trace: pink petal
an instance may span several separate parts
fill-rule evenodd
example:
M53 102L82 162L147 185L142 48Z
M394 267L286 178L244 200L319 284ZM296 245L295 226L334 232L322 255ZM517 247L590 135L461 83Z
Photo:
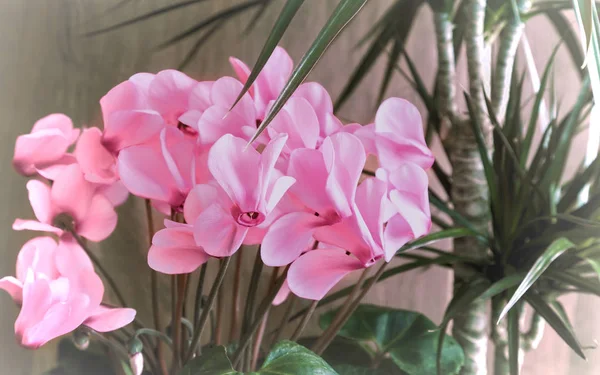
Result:
M105 131L112 127L109 116L113 114L113 113L126 110L134 110L146 108L146 103L139 89L134 82L127 80L112 88L105 96L100 99L100 104L102 109Z
M230 64L234 70L239 80L242 84L246 83L251 72L251 71L245 63L238 59L234 57L230 57L229 60ZM252 85L248 91L251 96L254 96L254 85Z
M241 82L231 77L224 77L215 81L211 89L211 102L215 105L229 110L242 90L243 86ZM245 94L231 111L244 120L244 125L251 125L255 126L255 115L254 104L251 98L248 94Z
M64 154L60 159L47 163L40 163L36 164L36 169L39 174L43 177L49 180L55 180L59 174L63 171L66 166L77 163L75 156L71 154Z
M188 103L188 107L193 110L201 112L205 111L209 107L213 105L210 97L214 81L203 81L197 83L190 94ZM186 124L192 127L192 124Z
M42 279L34 280L33 271L30 271L28 277L29 280L24 284L22 296L22 305L20 313L15 322L14 328L17 339L24 346L32 348L36 348L42 345L52 338L42 338L36 341L31 341L25 336L28 329L43 319L46 312L50 307L52 302L52 296L48 280Z
M117 224L117 215L110 201L100 194L96 194L91 201L87 215L77 223L77 233L91 241L98 242L107 238L114 230Z
M108 308L100 306L93 314L82 323L98 332L107 332L119 329L131 323L134 319L136 315L136 311L134 309L126 308Z
M94 273L94 267L89 257L85 252L69 234L61 237L60 241L55 251L54 260L56 268L61 275L77 275L83 271L88 271Z
M160 113L168 124L176 125L180 115L187 111L187 106L190 94L198 82L177 70L163 70L157 74L151 82L148 90L149 100L151 107Z
M150 142L156 138L165 125L164 120L158 112L151 110L126 110L112 113L109 118L109 125L108 127L105 119L105 127L103 135L103 143L111 152L117 152L125 148Z
M180 204L183 200L173 180L170 172L161 154L160 150L149 145L135 146L122 150L119 155L117 164L120 178L123 183L132 194L145 198L169 203L175 206Z
M333 113L333 104L330 96L325 88L317 82L308 82L300 85L294 93L292 97L302 97L308 101L316 114L319 123L322 124L326 122L326 116Z
M194 238L197 245L202 247L206 253L212 256L219 257L230 256L236 252L241 245L249 228L238 225L232 217L230 212L226 211L217 203L211 205L199 215L194 225Z
M46 129L33 133L19 136L16 141L13 162L15 168L20 174L29 175L35 173L35 167L37 164L48 163L60 159L65 153L70 144L70 139L65 136L59 129Z
M66 138L70 137L73 130L73 124L70 118L63 114L59 113L55 113L46 116L37 121L34 125L32 129L32 133L39 132L44 130L53 129L59 130Z
M388 222L384 231L384 243L385 259L387 263L392 259L398 250L408 242L415 238L410 225L405 218L400 215L395 215Z
M293 61L282 47L276 47L266 64L257 78L254 85L254 95L257 112L257 118L264 118L267 106L271 100L276 99L287 81L293 69Z
M23 285L20 280L10 276L0 278L0 288L8 293L16 304L22 304Z
M58 235L62 235L63 231L60 229L49 224L41 223L37 221L33 220L28 220L16 219L12 225L12 229L17 231L26 230L40 231L53 233Z
M383 236L384 219L387 188L386 183L380 180L373 178L368 178L359 185L356 192L355 203L360 215L371 238L380 246Z
M288 175L296 179L295 184L291 186L290 192L299 198L301 202L312 209L313 211L321 213L330 209L332 204L325 190L326 182L328 178L328 172L326 168L322 153L318 150L306 149L297 149L292 152L288 168Z
M118 206L122 204L128 199L129 193L127 189L123 183L120 180L113 183L106 185L102 185L98 187L97 192L103 195L110 201L113 206Z
M46 184L38 180L31 180L26 184L28 192L29 200L35 215L38 220L43 223L49 224L52 220L55 213L52 206L51 195L51 188Z
M200 184L202 185L197 185L191 190L186 199L184 206L184 216L187 223L194 223L199 215L209 206L220 199L220 195L217 187L206 184Z
M198 130L199 143L203 145L210 145L214 143L223 136L227 134L246 139L250 139L244 129L250 125L255 128L255 123L249 124L247 119L241 116L238 110L234 110L230 112L228 107L212 106L205 111L198 122L197 128Z
M88 128L83 131L77 143L74 154L87 180L93 182L106 184L113 182L117 179L116 172L116 161L113 155L106 149L102 143L102 132L97 128Z
M289 285L288 284L287 279L286 279L275 297L272 303L272 305L277 306L283 303L287 298L290 293Z
M389 179L394 188L389 195L391 201L402 216L407 219L413 231L415 237L419 237L429 232L431 225L430 207L428 197L428 178L426 172L417 165L410 163L404 163L401 167L390 173Z
M261 196L259 177L259 165L261 161L261 156L253 147L246 147L247 142L240 138L227 134L222 137L214 144L209 153L208 166L213 176L234 203L240 208L242 212L250 212L257 211Z
M56 241L50 237L36 237L26 242L22 247L17 258L16 271L16 275L19 280L25 281L26 276L29 269L33 270L36 273L40 273L45 275L50 279L58 278L58 272L54 258L57 245Z
M351 213L351 206L354 199L355 191L366 160L366 156L363 145L358 138L350 134L344 133L337 133L325 139L321 148L325 162L330 172L326 185L326 190L330 198L335 204L337 212L343 216L349 216Z
M150 249L148 255L148 263L151 268L159 272L167 274L176 274L191 273L208 260L209 256L205 253L201 247L195 243L193 229L190 225L185 227L171 228L163 229L156 233L153 239L153 245Z
M299 297L314 300L320 300L345 276L353 271L364 268L363 264L355 258L346 254L343 250L331 249L318 249L320 250L311 251L298 258L291 266L288 273L288 282L290 290Z
M68 213L77 221L81 220L88 214L88 210L95 190L95 186L84 178L81 168L75 163L64 168L62 172L58 175L51 188L51 194L52 202L56 207L57 213Z
M274 222L269 228L263 240L261 248L261 256L264 263L269 266L283 266L289 264L298 258L304 250L306 251L316 228L323 224L323 219L318 217L313 214L305 212L294 212L283 216Z
M174 128L164 128L160 134L160 140L162 153L168 169L179 191L186 194L192 187L192 163L194 155L194 143L189 139L180 131Z
M283 197L285 194L296 181L293 177L287 176L282 176L272 181L274 182L270 184L266 194L266 202L265 210L268 214L273 210Z

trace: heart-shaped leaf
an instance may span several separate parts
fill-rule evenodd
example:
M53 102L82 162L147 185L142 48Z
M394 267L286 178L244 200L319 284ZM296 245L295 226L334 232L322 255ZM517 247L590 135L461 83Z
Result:
M189 362L179 373L179 375L241 375L241 373L234 370L230 361L227 356L225 347L221 346L217 346L203 351L202 355Z
M359 306L348 321L341 329L338 335L361 342L374 344L378 350L374 358L382 358L388 354L401 370L412 375L419 375L434 374L436 370L436 357L439 333L439 328L430 320L422 314L415 312L365 304ZM449 337L444 341L441 362L441 369L443 374L456 374L464 362L464 355L461 347L453 338ZM320 322L322 328L326 328L331 323L337 311L330 311L322 316Z
M284 340L275 345L269 353L260 369L256 372L250 373L253 375L270 375L274 374L281 375L337 375L337 373L325 360L306 348L300 345L290 341Z

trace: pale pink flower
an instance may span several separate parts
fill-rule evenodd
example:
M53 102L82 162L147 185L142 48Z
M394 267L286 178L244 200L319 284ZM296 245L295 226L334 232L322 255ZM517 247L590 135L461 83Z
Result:
M267 145L261 154L252 147L248 147L245 140L226 134L214 144L210 151L208 162L209 168L219 187L208 185L197 186L191 194L197 194L199 188L204 190L198 196L200 210L194 223L194 235L196 242L208 254L219 257L232 255L243 242L250 228L261 225L295 181L293 177L281 176L275 172L275 164L287 139L285 135L278 136Z
M434 161L433 154L426 145L424 137L421 117L416 107L411 103L403 99L397 98L391 98L386 100L382 103L377 111L375 119L375 144L381 168L391 171L395 169L403 162L411 162L416 164L425 169L430 168Z
M270 266L281 266L293 262L304 250L318 228L331 226L352 215L352 206L354 201L356 188L366 157L364 149L359 139L349 133L339 133L325 139L322 146L318 150L308 149L297 149L292 152L287 174L297 180L290 190L291 195L299 201L299 208L278 218L269 228L262 244L261 251L263 262Z
M84 129L76 144L74 155L86 179L91 182L103 184L109 184L118 180L118 177L115 156L106 148L102 142L102 133L100 129L93 127L92 128Z
M146 144L128 147L119 153L117 165L119 175L123 184L132 194L156 201L176 210L181 210L186 197L195 183L200 182L196 179L195 162L195 157L198 151L194 142L175 128L169 127L162 130L158 139Z
M28 230L47 231L61 235L63 230L55 226L54 219L61 214L66 214L72 219L75 231L80 235L92 241L100 241L108 237L116 227L117 215L111 203L102 193L97 191L96 185L86 180L78 164L72 164L63 168L56 178L51 186L37 180L32 180L27 183L27 188L29 192L29 199L37 220L26 220L16 219L13 225L13 230Z
M130 323L135 318L135 310L124 308L109 308L101 306L104 289L101 281L84 251L71 238L63 238L59 244L49 237L38 237L27 242L20 251L17 262L17 276L0 278L0 288L6 290L22 308L15 323L15 333L21 345L34 349L57 337L72 331L82 324L100 332L104 332L118 329Z
M18 137L16 141L13 162L14 167L20 174L27 175L31 175L35 174L37 168L42 168L59 160L65 155L69 146L74 143L79 135L79 129L74 129L73 124L70 118L63 114L51 114L37 121L34 125L30 134L22 135Z

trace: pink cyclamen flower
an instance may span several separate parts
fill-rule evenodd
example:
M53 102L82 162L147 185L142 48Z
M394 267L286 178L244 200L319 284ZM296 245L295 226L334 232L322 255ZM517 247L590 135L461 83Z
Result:
M93 269L91 262L83 250L71 238L63 238L59 244L49 237L38 237L27 242L20 251L17 262L16 277L5 277L0 280L0 288L8 292L16 303L22 307L15 323L15 333L20 344L25 347L34 349L57 337L72 331L82 324L100 332L105 332L118 329L130 323L135 318L135 310L124 308L109 308L101 306L104 289L100 279Z
M100 129L93 127L92 128L84 129L76 144L74 155L86 179L91 182L103 184L110 184L118 180L118 177L115 156L106 148L102 142L102 133Z
M119 153L117 165L120 178L125 186L132 194L152 200L169 208L180 210L188 193L196 181L196 176L194 162L197 151L195 143L174 127L162 129L158 139L150 143L129 147ZM163 212L168 214L170 210Z
M248 147L245 140L226 134L216 142L209 152L208 166L219 187L204 185L204 195L197 198L201 202L201 211L194 222L194 236L197 244L203 248L205 252L213 256L220 257L232 255L243 242L250 228L256 227L264 223L267 217L290 187L296 182L294 178L277 174L275 164L287 139L287 135L281 135L273 139L265 148L261 154L252 147Z
M290 289L293 293L303 298L318 300L322 298L335 284L350 272L368 267L384 257L384 223L386 199L386 184L382 181L371 178L362 182L358 187L353 205L353 215L329 227L318 229L315 234L315 238L322 243L331 245L335 248L317 249L306 253L298 258L291 266L288 275L288 281Z
M425 142L422 125L422 119L416 107L411 103L406 100L398 98L391 98L386 100L382 103L377 111L375 119L375 144L381 168L389 170L395 170L402 162L411 162L416 164L425 169L430 168L434 161L433 155L427 146Z
M74 129L73 124L70 118L63 114L51 114L37 121L34 125L30 134L22 135L17 138L15 148L13 160L13 164L15 168L20 174L27 175L31 175L35 174L37 168L42 168L61 159L66 153L69 146L74 143L79 135L79 129Z
M269 228L262 243L261 254L264 263L270 266L282 266L290 263L300 256L318 228L331 226L352 215L352 206L354 201L356 188L366 157L364 149L359 139L349 133L339 133L325 139L322 146L318 150L308 149L297 149L292 152L287 174L297 180L290 190L291 196L297 199L300 207L278 218Z
M46 231L62 235L62 229L55 226L54 220L61 214L65 214L72 219L75 231L80 235L92 241L100 241L108 237L116 227L117 215L111 203L102 193L97 190L96 186L85 179L79 165L73 164L67 166L60 172L51 186L37 180L32 180L27 183L27 188L29 192L29 199L37 220L26 220L16 219L13 225L13 230L27 230Z

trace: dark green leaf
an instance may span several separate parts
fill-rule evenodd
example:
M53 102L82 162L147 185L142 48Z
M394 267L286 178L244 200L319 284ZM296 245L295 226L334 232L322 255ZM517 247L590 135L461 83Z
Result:
M286 375L337 375L336 371L320 357L306 348L298 344L285 340L276 344L266 358L263 364L259 370L251 374L260 375L267 375L271 374Z
M304 0L287 0L261 51L257 60L242 90L231 108L233 108L250 88L269 59L288 27L300 7L304 2Z
M536 261L531 268L509 301L500 314L499 320L501 320L506 313L512 308L534 283L550 265L552 262L569 249L574 247L574 244L566 238L562 237L553 241Z
M243 374L234 370L230 361L227 356L225 347L221 346L217 346L209 349L205 349L200 357L198 357L189 362L179 373L179 375L241 375Z
M576 175L568 184L557 207L558 212L564 212L574 204L582 191L592 179L596 177L597 172L600 167L600 157L597 157L594 161L581 172Z
M392 49L388 56L388 60L382 81L380 87L376 103L382 102L392 77L392 73L399 62L403 48L404 40L400 40L399 38L395 38L394 42L392 45Z
M342 29L346 26L365 4L367 0L341 0L326 24L321 30L313 43L301 60L292 73L290 78L273 104L269 112L251 139L249 143L252 143L266 128L282 108L287 100L304 80Z
M574 333L569 323L558 313L545 301L536 293L529 293L525 295L525 299L538 314L544 318L544 319L567 344L582 358L586 359L581 346Z
M520 346L519 313L519 309L516 308L511 310L508 314L508 355L509 363L510 375L519 375L519 352Z
M511 288L515 287L521 283L524 277L524 274L514 274L505 277L493 283L485 292L481 294L478 298L485 300L489 299Z
M582 78L585 76L585 71L581 67L584 61L584 56L581 50L581 44L570 21L568 21L561 11L557 9L549 9L544 13L553 25L556 30L561 36L561 38L565 43L569 51L570 56L577 71L578 71Z
M265 0L253 0L230 7L220 12L215 14L193 26L192 27L164 42L157 46L157 49L162 49L187 38L195 34L205 28L221 20L226 19L256 6L263 4Z
M346 364L339 364L332 367L341 375L393 375L386 371L375 368L355 366Z
M166 6L142 15L133 18L123 22L104 28L90 32L89 32L84 35L88 36L92 36L104 33L118 29L136 23L158 16L163 15L174 10L205 1L207 0L188 0Z
M336 336L331 343L325 350L321 356L323 359L335 369L342 364L359 367L370 367L372 362L372 357L370 352L369 352L357 342L340 336ZM298 340L298 344L299 344L305 347L312 347L316 342L319 337L305 337ZM343 371L340 375L344 375Z
M438 209L448 215L453 219L456 224L463 226L467 228L475 234L481 241L487 242L486 236L475 229L471 222L465 218L458 212L448 207L435 192L429 189L429 199L431 204Z
M439 334L438 327L430 320L420 313L371 305L360 305L340 331L338 335L358 341L374 343L377 348L377 355L383 355L388 352L392 359L401 370L414 375L425 374L429 375L435 372L435 359ZM448 337L443 348L443 355L441 363L445 374L456 374L464 362L464 356L461 348L453 338ZM322 328L326 328L331 322L337 311L331 311L321 316L320 322Z
M401 253L409 250L416 249L420 247L428 245L444 239L464 237L467 236L473 236L474 234L472 231L466 228L451 228L426 235L406 244L402 248L397 251L397 253Z
M545 276L551 279L559 282L563 284L569 285L574 287L581 291L594 294L600 296L600 283L597 278L590 278L572 274L571 272L567 272L563 270L548 270Z

